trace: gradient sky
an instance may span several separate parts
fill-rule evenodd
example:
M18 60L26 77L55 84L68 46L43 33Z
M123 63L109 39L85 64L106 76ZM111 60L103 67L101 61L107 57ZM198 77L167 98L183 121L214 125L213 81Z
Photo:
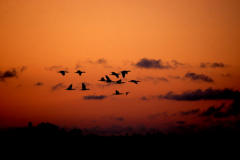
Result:
M6 0L0 2L0 92L0 127L26 126L29 121L36 125L42 122L49 122L65 128L81 128L84 133L111 134L120 134L137 132L141 133L158 131L165 132L173 131L180 132L179 128L196 130L220 124L226 126L239 120L240 110L239 99L240 83L240 0L203 0L199 1L183 0L122 0L118 1L108 0L71 0L67 1L61 0L56 1L40 0ZM97 80L107 75L114 81L119 80L110 72L118 72L123 70L131 70L124 78L120 77L125 84L108 84ZM81 83L85 83L90 90L80 91ZM127 95L112 95L117 90L124 93L131 92ZM71 91L65 90L71 83L76 90ZM58 70L65 70L69 72L63 77ZM86 71L80 76L75 72L78 70ZM130 80L140 80L138 84L127 82Z

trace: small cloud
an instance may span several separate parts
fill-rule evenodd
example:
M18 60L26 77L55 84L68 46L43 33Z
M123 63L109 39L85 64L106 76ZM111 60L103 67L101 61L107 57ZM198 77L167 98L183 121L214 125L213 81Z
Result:
M148 100L148 98L144 96L143 96L139 99L144 100Z
M187 72L189 73L186 73L184 77L189 78L193 81L197 81L210 82L210 83L214 82L213 79L203 74L198 74L191 72Z
M175 60L170 61L173 63L174 63L175 68L179 67L179 66L187 68L188 67L193 67L191 65L183 63L181 63Z
M167 63L165 64L164 65L161 59L157 60L153 59L142 58L144 59L142 59L134 65L140 68L151 69L165 69L174 68Z
M181 79L181 77L179 76L173 76L169 75L170 78L175 79Z
M202 63L200 64L200 68L210 68L208 67L213 68L224 68L230 65L226 65L222 63L218 63L216 62L212 63L208 62L209 63Z
M56 85L52 86L52 91L54 91L58 89L65 88L66 86L62 84L64 83L59 83Z
M28 68L25 66L24 66L20 68L20 72L22 72Z
M62 65L57 65L59 66L52 66L44 69L48 70L52 71L53 70L57 70L55 71L62 70L68 70L68 68L66 66L64 69Z
M123 117L119 117L109 116L104 116L101 118L107 118L112 119L118 121L124 121L124 118Z
M187 123L184 121L177 121L176 123L180 125L183 125Z
M182 111L178 112L181 113L179 114L183 116L190 115L198 114L200 111L199 107L198 109L195 109L186 111Z
M157 83L161 81L163 81L168 82L169 80L163 77L158 77L146 76L146 77L147 80L151 80L155 83Z
M38 86L42 86L44 84L42 82L38 82L34 85Z
M151 114L147 116L148 118L152 120L158 118L161 114L162 113L158 113L154 114Z
M12 70L8 70L3 72L0 71L0 81L5 81L6 78L10 78L14 77L17 78L17 71L14 67Z
M221 74L222 77L232 77L232 74L228 73L226 74Z
M103 95L98 95L100 96L94 95L87 95L89 96L84 96L83 99L88 100L101 100L107 98L107 96Z
M102 59L98 59L96 63L103 64L105 65L107 62L104 58L100 58Z

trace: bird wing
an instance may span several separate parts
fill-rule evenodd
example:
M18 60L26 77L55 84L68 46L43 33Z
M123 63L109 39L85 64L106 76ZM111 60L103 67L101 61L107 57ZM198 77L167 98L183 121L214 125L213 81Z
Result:
M123 79L125 76L125 72L124 71L121 72L122 74Z
M82 84L82 88L83 90L86 89L86 86L83 82Z
M107 80L110 81L112 80L106 75Z
M119 94L119 91L116 90L116 92L115 90L116 94Z

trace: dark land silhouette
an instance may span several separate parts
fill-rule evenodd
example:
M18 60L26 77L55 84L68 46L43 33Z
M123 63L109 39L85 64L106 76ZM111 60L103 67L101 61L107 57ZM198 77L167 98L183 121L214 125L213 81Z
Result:
M127 132L125 135L117 136L113 135L109 136L100 136L93 133L84 135L81 129L74 128L68 131L67 132L64 128L60 128L56 125L49 123L45 123L43 122L34 127L30 121L28 127L4 129L0 129L0 137L1 145L6 147L21 148L23 144L29 147L39 146L43 145L45 148L52 147L66 149L77 147L77 148L82 147L86 149L104 149L101 147L106 146L111 149L115 148L122 149L126 151L130 149L143 149L148 150L157 149L162 151L165 150L187 150L200 149L204 146L204 150L213 148L224 149L234 148L234 144L238 144L240 141L239 134L240 136L240 129L236 130L222 130L222 132L216 132L209 130L204 131L200 133L190 134L192 133L186 133L182 134L172 133L165 134L161 132L149 133L143 135L139 133L135 133L130 136Z

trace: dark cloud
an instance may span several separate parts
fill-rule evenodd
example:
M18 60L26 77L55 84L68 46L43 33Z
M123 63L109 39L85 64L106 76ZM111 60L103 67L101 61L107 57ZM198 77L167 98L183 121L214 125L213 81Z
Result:
M169 117L176 116L176 114L169 114L166 110L165 112L153 114L148 115L147 117L152 120L157 118L161 116L165 117Z
M217 107L212 106L207 109L207 110L202 112L199 116L201 117L212 116L215 118L223 118L231 116L236 116L240 115L240 102L239 98L237 99L235 99L230 105L226 107L224 102L223 104L222 102L221 106Z
M89 128L84 128L83 131L85 134L92 134L92 133L104 136L107 135L113 135L111 134L120 135L125 135L127 133L132 133L133 131L133 127L129 126L124 127L117 125L113 125L109 127L106 127L106 128L95 126L97 127Z
M106 65L105 64L107 63L107 60L103 58L100 59L99 60L98 58L97 63L102 64Z
M68 68L66 66L64 69L62 65L57 65L59 66L52 66L44 69L49 70L57 70L55 71L62 70L68 70Z
M101 100L107 98L107 96L103 95L87 95L89 96L84 96L83 99L88 100Z
M104 116L101 118L107 118L119 121L124 121L124 118L122 117L108 116Z
M188 67L193 67L190 65L185 63L181 63L175 60L170 61L172 62L175 68L179 67L179 66L187 68Z
M228 73L226 74L221 74L222 77L232 77L232 74Z
M199 107L198 109L195 109L186 111L182 111L178 112L181 113L179 114L183 116L190 115L198 114L200 111Z
M143 96L139 99L144 100L148 100L148 98L144 96Z
M81 68L83 67L78 63L77 63L75 68L77 71L80 67Z
M181 77L179 76L173 76L169 75L170 78L177 79L181 79Z
M187 123L184 121L177 121L176 123L180 125L183 125Z
M20 68L20 72L22 72L28 68L25 66L24 66Z
M163 81L168 82L168 79L167 79L163 77L158 77L146 76L144 80L150 80L154 82L155 83L159 83L157 82Z
M38 86L42 86L44 84L42 82L38 82L34 85Z
M171 91L164 95L157 96L160 98L174 100L185 100L189 101L202 100L208 100L225 99L239 99L240 95L240 92L238 91L234 91L231 89L226 88L224 89L212 89L211 87L205 90L198 89L194 91L188 90L190 91L183 92L182 94L178 95Z
M17 78L17 71L14 67L12 70L8 70L3 72L0 71L0 81L5 81L6 78L10 78L14 77Z
M209 63L201 63L200 66L201 68L205 68L209 67L214 68L223 68L228 66L222 63L218 63L216 62L212 63L208 62Z
M52 91L54 91L58 89L65 88L66 86L62 84L64 83L59 83L56 85L52 86Z
M161 113L157 113L155 114L151 114L147 116L148 118L152 120L157 118L161 115L163 115Z
M140 68L153 69L165 69L174 68L168 64L169 63L163 64L163 63L160 58L159 60L151 59L144 58L142 59L134 65Z
M184 77L189 78L193 81L197 81L210 82L214 82L213 79L203 74L198 74L191 72L187 72L189 73L186 73Z

